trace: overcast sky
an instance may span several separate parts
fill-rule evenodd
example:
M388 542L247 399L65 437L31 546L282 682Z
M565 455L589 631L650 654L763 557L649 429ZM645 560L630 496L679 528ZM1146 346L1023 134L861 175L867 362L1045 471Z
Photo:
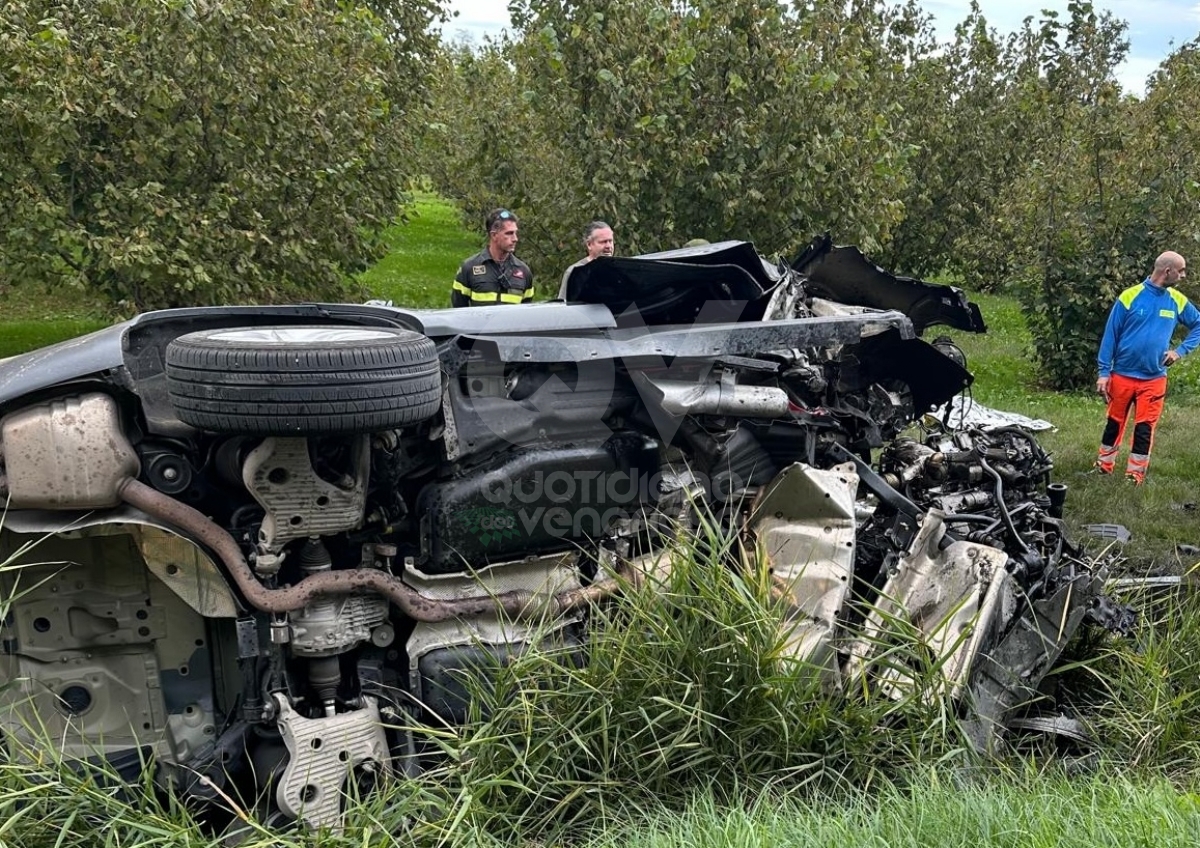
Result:
M1200 31L1200 0L1095 0L1095 8L1112 12L1114 16L1127 22L1131 48L1128 60L1117 74L1127 90L1140 94L1144 92L1145 79L1173 49L1195 38ZM449 34L464 32L479 41L484 34L495 33L509 25L505 0L449 0L449 8L461 14L445 28ZM1068 0L980 0L980 5L990 26L1003 33L1017 28L1026 16L1039 17L1041 9L1055 9L1065 18ZM966 17L970 0L920 0L920 5L934 16L938 29L946 37L951 36L954 26Z

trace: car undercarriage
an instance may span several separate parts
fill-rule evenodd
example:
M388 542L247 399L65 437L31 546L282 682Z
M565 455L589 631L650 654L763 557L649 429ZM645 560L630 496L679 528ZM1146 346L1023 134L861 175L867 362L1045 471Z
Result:
M896 621L905 621L940 664L939 696L955 706L978 750L1002 744L1010 720L1040 698L1039 686L1085 618L1115 628L1125 619L1103 601L1104 570L1070 542L1062 517L1066 488L1051 481L1052 463L1033 435L1017 427L956 429L933 414L973 381L954 345L920 337L933 324L982 333L980 312L959 290L894 276L824 237L790 263L771 262L740 241L637 257L604 257L572 273L565 303L423 311L368 304L182 309L146 314L93 335L0 362L0 496L8 502L0 533L0 587L10 600L2 631L0 726L13 754L46 731L80 762L101 758L130 782L151 767L158 782L198 804L266 796L270 812L315 826L336 826L347 780L422 767L407 725L463 726L469 715L467 677L544 640L582 645L589 611L664 567L670 539L711 519L758 550L788 611L779 621L799 673L820 675L832 689L868 684L885 695L905 689L909 671L877 660Z

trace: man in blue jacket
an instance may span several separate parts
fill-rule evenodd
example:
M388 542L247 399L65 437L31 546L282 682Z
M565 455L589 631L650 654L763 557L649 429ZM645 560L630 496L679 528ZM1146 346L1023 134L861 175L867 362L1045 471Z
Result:
M1110 311L1098 354L1099 375L1096 387L1108 402L1106 423L1095 467L1102 474L1112 474L1129 413L1134 413L1133 437L1125 475L1127 481L1140 486L1145 480L1156 425L1162 411L1166 390L1166 368L1200 345L1200 313L1181 292L1170 288L1186 275L1186 262L1180 254L1168 250L1159 256L1149 277L1141 283L1122 292ZM1176 324L1187 327L1188 335L1176 348L1170 347Z

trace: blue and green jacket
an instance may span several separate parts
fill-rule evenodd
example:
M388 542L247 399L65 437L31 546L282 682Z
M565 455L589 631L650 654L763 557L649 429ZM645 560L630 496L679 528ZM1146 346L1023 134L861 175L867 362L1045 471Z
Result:
M1176 324L1181 324L1189 331L1186 337L1174 350L1182 357L1200 345L1200 313L1183 294L1174 289L1157 287L1148 279L1121 292L1110 312L1098 353L1099 376L1107 377L1114 373L1138 379L1152 379L1166 375L1166 369L1162 362L1163 355L1169 350Z

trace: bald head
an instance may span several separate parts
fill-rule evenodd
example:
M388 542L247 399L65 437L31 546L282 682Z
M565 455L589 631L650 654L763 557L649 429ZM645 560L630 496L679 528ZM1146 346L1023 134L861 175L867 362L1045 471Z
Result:
M1180 253L1172 251L1165 251L1157 257L1151 277L1151 281L1160 287L1165 287L1178 283L1186 273L1186 262Z

